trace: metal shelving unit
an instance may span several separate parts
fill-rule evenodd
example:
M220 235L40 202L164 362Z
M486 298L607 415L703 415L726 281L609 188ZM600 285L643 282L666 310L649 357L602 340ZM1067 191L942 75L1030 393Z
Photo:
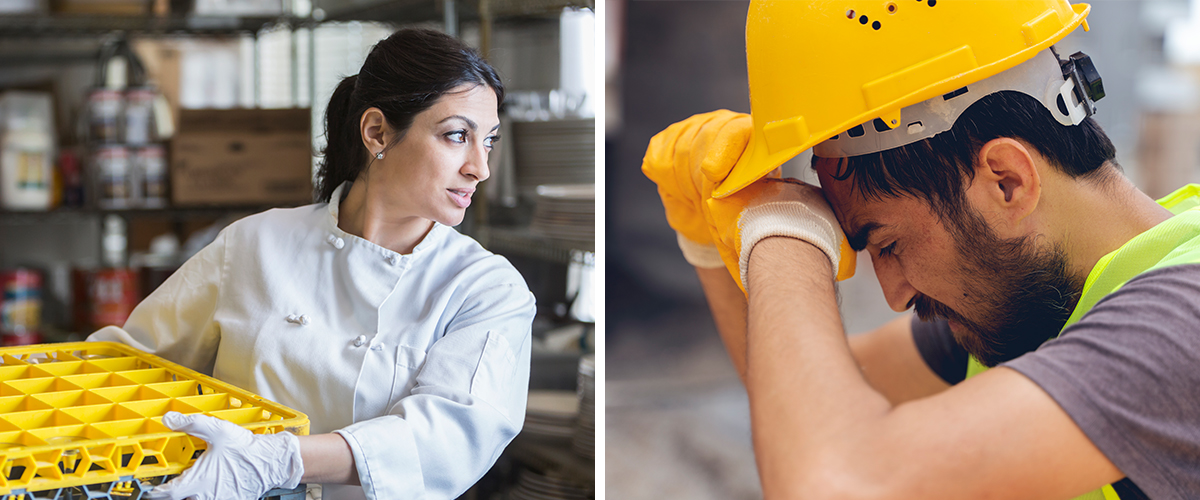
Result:
M100 37L116 32L121 32L131 36L213 36L254 33L269 25L284 22L296 25L316 22L311 20L285 16L267 17L199 16L167 16L57 15L0 15L0 38L77 37Z

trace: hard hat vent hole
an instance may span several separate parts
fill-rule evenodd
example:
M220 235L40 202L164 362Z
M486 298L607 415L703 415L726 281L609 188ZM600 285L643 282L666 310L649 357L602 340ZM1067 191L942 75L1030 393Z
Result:
M846 16L847 18L852 20L854 19L856 14L854 10L853 9L846 11Z
M864 135L865 131L862 125L858 125L848 130L847 133L850 137L860 137Z
M886 132L892 129L880 118L876 118L873 122L874 129L878 132Z
M881 23L878 21L874 21L876 22L873 22L872 26L874 30L879 30L881 27Z
M937 0L928 0L928 4L931 8L932 7L936 6L937 2Z
M898 8L896 4L892 2L889 2L886 7L888 12L891 14L897 13L896 12Z
M968 92L968 87L963 87L943 95L943 100L947 101L959 96Z
M859 22L864 25L868 23L869 19L866 15L863 15L859 17Z
M1056 100L1057 106L1059 110L1062 115L1067 116L1070 114L1064 99L1060 93Z

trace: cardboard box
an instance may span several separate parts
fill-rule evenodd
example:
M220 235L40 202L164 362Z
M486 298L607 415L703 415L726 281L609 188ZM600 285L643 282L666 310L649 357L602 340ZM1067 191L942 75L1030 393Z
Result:
M172 141L170 169L172 201L175 206L219 205L231 206L276 205L284 206L311 203L313 195L312 178L312 154L310 132L310 110L306 108L278 109L181 110L179 130Z
M52 9L55 13L64 14L92 14L138 16L147 14L149 10L149 0L51 0Z

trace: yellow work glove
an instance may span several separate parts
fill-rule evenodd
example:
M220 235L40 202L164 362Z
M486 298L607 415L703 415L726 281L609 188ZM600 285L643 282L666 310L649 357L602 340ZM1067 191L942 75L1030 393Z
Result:
M819 188L794 179L765 178L723 199L709 198L707 215L715 238L715 243L729 272L746 293L749 259L755 243L772 236L786 236L809 242L821 250L830 258L833 274L839 282L854 275L856 260L856 254L850 247L831 208Z
M719 110L694 116L672 125L652 138L643 161L642 170L647 177L657 184L669 225L676 231L678 242L686 260L694 266L704 268L719 268L723 265L720 254L714 244L704 212L712 191L729 173L745 149L753 130L750 115L724 110Z

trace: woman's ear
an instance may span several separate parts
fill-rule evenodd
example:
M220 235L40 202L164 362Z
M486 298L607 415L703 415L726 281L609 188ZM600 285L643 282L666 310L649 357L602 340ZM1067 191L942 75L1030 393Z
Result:
M364 111L360 119L360 131L364 146L368 150L368 154L371 156L383 151L386 147L391 132L386 120L382 112L379 108L371 107Z

